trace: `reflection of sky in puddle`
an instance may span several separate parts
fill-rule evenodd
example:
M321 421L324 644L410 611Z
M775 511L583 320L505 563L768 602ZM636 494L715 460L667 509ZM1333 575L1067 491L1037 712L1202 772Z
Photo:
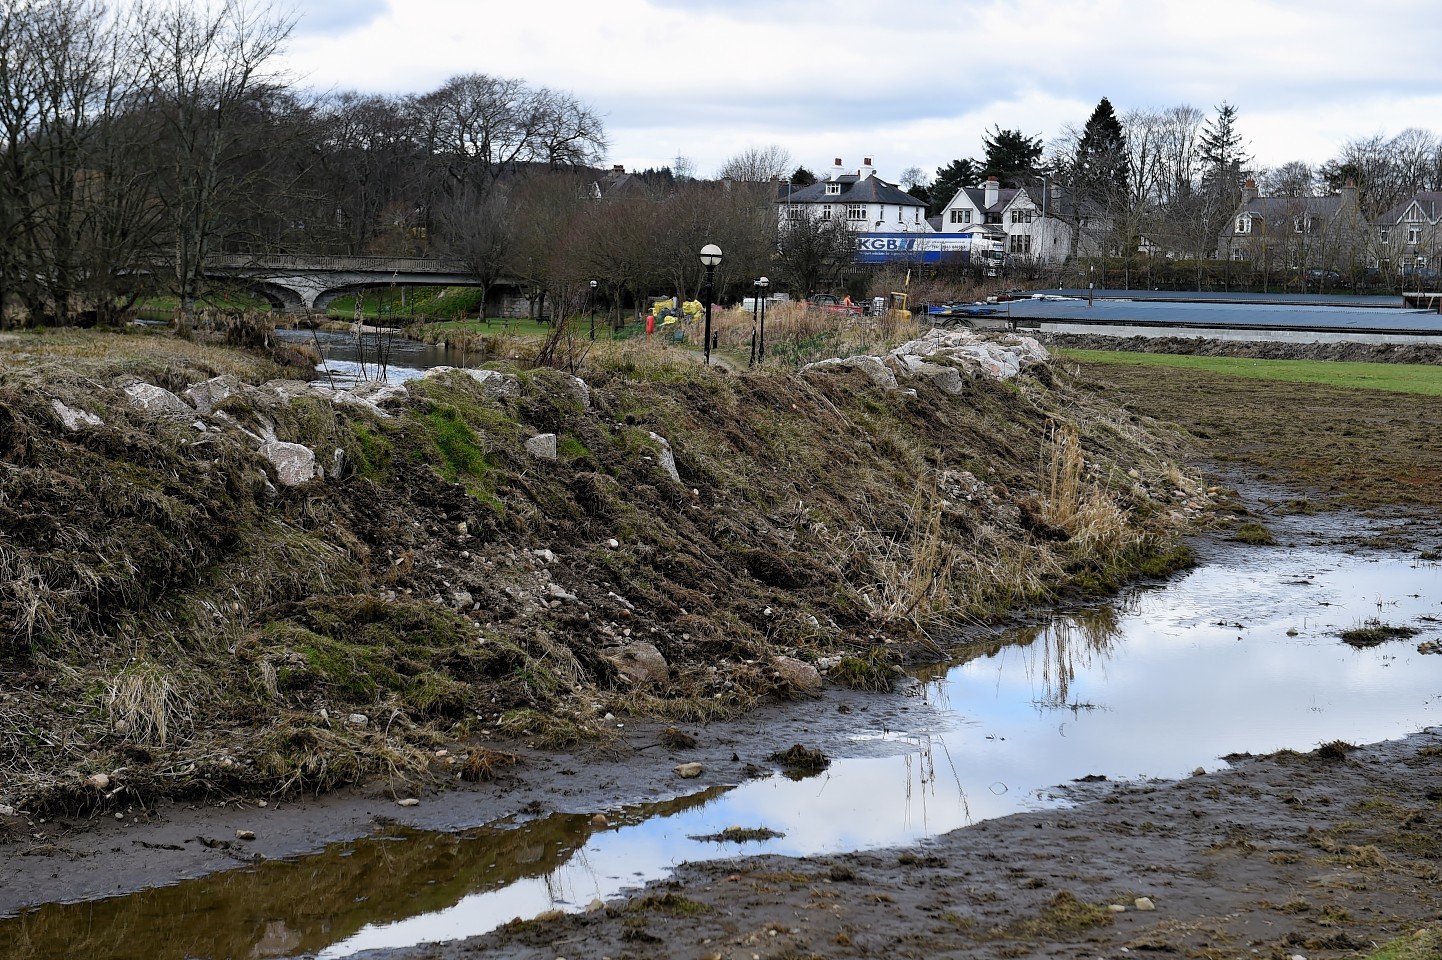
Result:
M917 749L901 756L836 761L826 773L799 782L777 777L745 784L694 810L592 837L580 855L543 882L465 899L447 911L362 931L323 955L470 935L555 906L578 910L595 895L605 899L682 861L764 852L803 855L910 843L979 821L1046 804L1048 787L1093 773L1115 779L1184 776L1197 767L1219 768L1222 754L1311 748L1334 739L1363 743L1402 736L1442 718L1442 658L1418 655L1415 640L1357 651L1338 641L1337 632L1372 618L1424 628L1422 636L1442 636L1442 625L1416 619L1442 615L1442 567L1307 551L1243 550L1161 589L1134 592L1120 605L1057 619L1020 635L1021 643L993 647L925 682L926 697L955 717L946 730L916 742ZM735 848L690 839L735 825L769 827L785 837Z
M797 781L778 776L682 800L612 812L612 828L593 830L585 817L552 817L531 827L481 828L479 842L455 843L438 879L399 861L386 889L356 881L345 896L372 897L346 924L320 926L271 881L256 879L243 894L199 887L215 877L141 895L103 903L123 914L126 900L148 898L150 915L194 928L219 899L244 902L257 930L285 931L325 957L340 957L360 950L466 937L551 908L574 910L659 877L678 862L766 852L803 855L912 843L968 824L1049 803L1048 788L1092 773L1114 778L1183 777L1199 766L1216 769L1224 753L1306 749L1336 739L1359 743L1396 737L1442 720L1442 657L1418 655L1415 639L1357 651L1338 641L1336 633L1373 617L1423 629L1418 639L1442 636L1442 624L1418 619L1442 615L1442 567L1300 549L1240 549L1163 588L1133 592L1120 604L1064 617L969 650L956 665L922 671L922 693L941 713L941 732L920 736L861 729L856 739L888 738L910 748L893 756L837 760L825 774ZM740 845L691 840L732 826L769 827L785 837ZM250 956L276 956L257 935L233 930L211 951L189 947L189 957L231 954L239 938ZM266 869L325 872L318 863L333 852ZM423 839L392 841L416 850L411 859L438 868ZM535 844L525 856L497 855L509 840ZM408 899L430 889L434 903ZM244 877L218 875L239 888ZM122 956L90 948L89 957Z
M389 383L399 383L420 377L428 368L441 365L468 366L475 356L466 356L440 345L427 344L390 334L366 335L363 350L354 335L318 331L281 329L276 331L277 338L296 345L318 347L324 360L315 368L323 375L318 384L347 388L364 379L384 380Z

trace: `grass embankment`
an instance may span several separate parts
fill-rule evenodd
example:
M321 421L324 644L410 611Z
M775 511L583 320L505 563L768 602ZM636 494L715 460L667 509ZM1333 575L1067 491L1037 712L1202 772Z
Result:
M167 334L55 333L0 337L0 769L0 805L94 809L166 795L317 790L381 773L404 781L492 771L510 762L507 736L555 747L603 737L606 712L694 721L735 714L766 698L799 694L801 682L772 661L779 654L838 670L837 680L880 686L899 650L934 647L947 631L1035 604L1109 591L1133 575L1166 572L1189 560L1174 535L1206 494L1176 468L1167 439L1042 367L1017 382L963 379L959 396L917 379L914 394L879 389L862 372L730 375L652 343L599 344L577 360L588 387L552 368L519 370L513 395L495 395L461 372L417 380L384 416L311 390L249 387L285 374L272 356L175 340ZM138 381L179 392L221 373L236 379L214 412L146 413L123 390ZM317 450L324 477L286 488L256 448L267 437ZM644 639L666 659L664 683L629 679L620 651ZM558 460L535 459L523 445L540 432L557 435ZM58 403L100 419L67 429ZM667 438L681 482L661 469Z
M1343 506L1364 509L1389 506L1434 511L1442 507L1442 435L1436 428L1442 384L1442 366L1402 364L1264 360L1160 354L1062 350L1062 359L1131 410L1183 427L1196 440L1198 452L1218 463L1240 467L1257 478L1284 483L1306 493L1312 502L1295 504L1301 510Z

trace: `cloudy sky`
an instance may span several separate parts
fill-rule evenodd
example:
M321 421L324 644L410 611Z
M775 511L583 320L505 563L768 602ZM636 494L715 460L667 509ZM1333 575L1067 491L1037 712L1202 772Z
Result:
M1434 0L1085 0L388 0L293 0L300 18L286 62L298 79L313 88L386 93L423 93L460 73L484 72L570 92L602 116L611 145L607 161L636 169L669 164L681 154L705 177L742 148L780 145L799 163L819 172L839 156L852 168L866 155L890 181L914 165L929 173L956 158L982 156L982 134L996 125L1050 141L1068 125L1080 126L1103 95L1119 111L1190 104L1210 113L1225 100L1239 109L1239 128L1259 165L1330 159L1346 139L1421 127L1442 136L1442 7Z

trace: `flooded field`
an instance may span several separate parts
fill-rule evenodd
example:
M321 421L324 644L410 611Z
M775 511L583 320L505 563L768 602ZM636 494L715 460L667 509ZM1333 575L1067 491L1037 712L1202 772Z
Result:
M917 673L914 730L877 729L858 712L855 741L894 741L895 755L836 759L826 772L800 779L773 775L660 803L608 810L606 824L576 814L509 820L449 835L395 829L294 861L275 861L110 900L42 907L0 922L0 938L16 957L263 957L308 954L337 958L366 949L464 937L551 909L576 910L657 877L679 862L761 852L801 855L903 845L1020 810L1068 802L1053 788L1079 778L1175 778L1224 766L1227 754L1390 739L1442 721L1442 657L1420 655L1416 644L1442 636L1442 566L1395 554L1342 552L1329 546L1221 547L1197 570L1163 587L1131 591L1111 606L1067 614L966 649L958 659ZM1342 630L1375 623L1417 630L1413 637L1358 650L1340 641ZM706 839L734 826L765 828L781 836L743 844Z

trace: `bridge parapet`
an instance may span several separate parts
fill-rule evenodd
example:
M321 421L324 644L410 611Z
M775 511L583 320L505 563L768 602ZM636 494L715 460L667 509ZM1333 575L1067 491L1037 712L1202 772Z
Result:
M470 270L459 260L434 258L329 256L293 255L223 255L209 258L206 267L211 270L245 272L282 272L288 274L317 273L321 274L346 273L469 274Z

